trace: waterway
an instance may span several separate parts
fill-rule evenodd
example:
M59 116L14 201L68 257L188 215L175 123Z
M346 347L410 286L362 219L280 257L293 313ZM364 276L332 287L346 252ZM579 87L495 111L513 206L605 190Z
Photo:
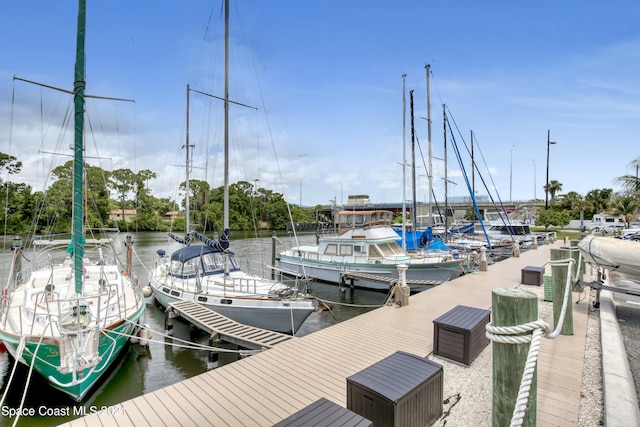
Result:
M203 333L190 328L188 324L174 319L174 340L164 338L164 313L150 296L143 318L143 323L147 323L154 334L148 346L130 345L110 374L84 402L78 403L52 388L38 375L29 376L28 369L19 363L11 380L14 362L6 351L0 353L0 391L4 397L0 409L0 427L13 425L12 411L22 407L23 411L17 426L53 426L92 412L119 410L119 403L179 382L207 371L208 351L185 348L179 340L208 344L209 337ZM385 302L387 295L383 293L361 290L341 292L337 286L313 282L311 289L313 295L332 304L332 312L313 313L295 335L303 336L371 310ZM178 244L168 239L166 233L133 233L135 251L133 269L142 284L148 283L148 271L159 258L156 251L162 248L168 253L178 248ZM264 237L249 237L233 235L231 245L243 269L271 265L273 240L268 232ZM5 283L11 253L8 245L0 251L0 279ZM220 364L231 363L238 359L237 349L230 345L225 345L232 352L220 354ZM276 238L278 250L294 242L293 237L284 235ZM300 243L312 243L316 237L312 235L302 235L297 237Z

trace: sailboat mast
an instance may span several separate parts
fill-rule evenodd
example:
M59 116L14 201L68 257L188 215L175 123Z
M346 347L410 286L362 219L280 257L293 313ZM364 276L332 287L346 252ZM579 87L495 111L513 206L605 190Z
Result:
M402 167L403 175L402 208L402 246L403 250L406 250L406 74L402 74L403 82L403 160Z
M431 123L431 114L430 91L430 63L425 66L426 70L427 108L428 136L428 166L429 170L427 171L428 177L428 191L429 195L428 200L429 205L428 208L428 226L433 227L434 223L433 214L433 174L432 153Z
M474 149L474 137L473 130L470 131L471 149L471 158L472 178L472 193L475 197L475 170Z
M86 7L85 0L79 0L79 6L77 26L77 34L76 57L74 76L74 125L75 129L73 167L73 208L72 231L74 275L76 293L81 295L83 278L82 269L82 263L84 252L83 236L84 198L84 182L83 177L84 163L83 148L84 150L83 135L85 103L84 97L86 84L85 77L85 48L86 26Z
M229 120L229 84L228 79L229 57L229 1L225 0L225 59L224 82L224 192L223 215L223 230L229 230L229 144L228 124Z
M447 163L447 125L446 106L447 105L443 104L443 120L444 142L444 186L445 208L445 214L444 223L445 229L444 234L445 238L445 242L447 241L448 229L448 188L449 180L448 182Z
M190 146L189 142L190 142L189 136L190 132L190 87L187 83L186 110L186 139L184 148L186 149L186 160L185 171L186 169L185 182L185 232L188 233L190 232Z
M416 211L417 207L416 196L416 176L415 172L416 166L415 161L415 139L414 116L414 110L413 93L413 89L410 92L410 114L411 136L412 167L412 198L411 217L412 231L416 232L415 231L417 226L416 221Z

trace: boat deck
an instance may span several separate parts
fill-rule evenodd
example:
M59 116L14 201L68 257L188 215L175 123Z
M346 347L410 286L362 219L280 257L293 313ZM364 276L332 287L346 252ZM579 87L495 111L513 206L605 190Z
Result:
M297 339L285 341L269 350L122 403L122 410L73 420L67 426L215 425L271 426L323 397L346 408L346 378L397 351L404 351L423 356L431 356L433 349L434 320L459 304L490 310L492 288L528 288L521 284L521 270L526 266L545 266L550 259L550 248L559 248L560 243L525 252L520 257L510 258L490 266L489 271L472 273L410 297L409 306L385 306L336 325ZM583 372L588 302L573 305L574 335L542 340L537 371L538 392L537 419L539 425L577 425ZM464 403L480 397L466 394L454 410L464 410ZM489 404L491 400L491 367L485 375ZM464 373L449 380L445 368L444 383L465 381ZM476 362L491 351L490 344L468 369L478 369ZM482 412L488 426L491 422L491 407Z

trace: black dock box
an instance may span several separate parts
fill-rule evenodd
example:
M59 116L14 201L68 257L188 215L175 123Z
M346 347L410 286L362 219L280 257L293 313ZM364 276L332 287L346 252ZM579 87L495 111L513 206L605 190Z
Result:
M273 425L273 427L299 427L311 425L321 427L338 426L351 427L370 427L373 425L372 421L365 418L345 408L330 401L325 398L322 398L302 409L281 421Z
M347 408L372 421L375 426L395 426L399 427L422 426L428 426L435 422L442 414L443 390L443 370L442 365L425 358L409 353L399 351L347 378Z
M469 366L489 342L484 329L490 320L490 310L487 310L459 305L434 320L434 333L433 354L440 356L462 363Z
M544 267L527 266L521 269L521 283L527 285L534 285L541 286L543 283L543 276L545 271Z

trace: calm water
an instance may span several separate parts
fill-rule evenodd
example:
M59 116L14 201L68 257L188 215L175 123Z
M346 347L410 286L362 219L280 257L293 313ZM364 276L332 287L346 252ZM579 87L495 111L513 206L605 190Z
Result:
M29 382L23 407L35 410L36 415L23 415L18 422L20 426L40 426L57 425L77 417L72 414L84 407L87 412L104 407L117 408L118 403L162 388L207 371L208 351L186 348L181 345L170 345L164 338L164 314L156 305L152 297L147 299L147 307L142 319L154 333L149 346L132 345L124 351L121 360L108 377L84 403L78 404L51 388L37 374L28 379L28 370L20 364L8 389L9 379L14 364L7 352L0 352L0 376L1 392L7 395L1 406L0 427L13 425L13 419L7 417L8 411L19 407L28 380ZM314 313L308 318L296 335L303 336L370 310L384 303L386 295L382 293L360 290L340 292L336 286L313 282L311 294L334 304L332 312ZM169 253L180 246L176 243L168 241L166 233L131 233L134 237L135 252L133 268L142 284L148 283L148 271L159 258L155 251L162 248ZM241 238L232 235L232 247L244 270L260 268L271 263L273 238L269 237L255 238ZM178 344L179 339L204 344L208 344L208 335L194 330L184 323L174 319L174 344ZM0 278L5 284L11 254L10 249L0 250ZM220 364L232 363L237 358L237 353L220 353ZM294 241L289 237L278 237L278 249ZM314 235L299 236L300 243L314 242ZM54 416L39 416L38 412L44 410L55 411ZM236 350L232 345L226 345L229 350Z

